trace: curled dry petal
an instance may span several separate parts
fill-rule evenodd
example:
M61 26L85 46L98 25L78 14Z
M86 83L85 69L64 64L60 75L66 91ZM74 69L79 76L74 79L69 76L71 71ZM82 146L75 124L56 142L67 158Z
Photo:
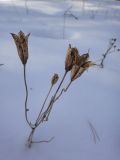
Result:
M52 78L51 83L53 85L55 85L57 82L59 78L58 74L55 73Z
M87 53L88 54L84 54L80 56L79 57L79 62L76 66L76 64L72 67L71 74L71 81L72 81L80 77L82 73L88 69L90 67L94 65L97 65L91 61L87 61L89 60L89 54Z
M95 63L91 61L88 61L81 66L86 69L87 69L92 66L97 65Z
M78 72L80 67L78 65L74 65L71 71L71 80L74 80L74 78Z
M79 57L79 66L81 66L86 62L87 62L89 58L89 54L87 53L88 54L84 54L80 56Z
M21 60L24 65L27 63L28 55L28 38L30 34L30 33L25 36L25 34L21 31L17 34L19 35L12 33L11 34L15 42L17 48L18 54Z
M85 70L86 69L82 67L78 67L80 68L76 70L78 71L74 73L72 77L71 75L71 81L73 81L81 76L81 75ZM74 71L73 70L73 72L74 72Z

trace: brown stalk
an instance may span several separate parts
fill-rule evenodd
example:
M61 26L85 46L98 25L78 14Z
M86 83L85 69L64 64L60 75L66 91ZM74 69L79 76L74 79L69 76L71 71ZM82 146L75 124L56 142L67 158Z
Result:
M42 111L41 110L36 120L35 124L30 133L28 140L28 147L30 148L33 142L36 142L32 140L33 138L34 133L37 127L43 122L47 120L48 120L49 115L51 111L52 107L54 103L55 98L62 85L63 82L67 74L66 70L61 81L57 89L56 90L55 95L54 93L54 97L53 95L46 110L42 113L44 107L47 99L51 90L52 89L50 89L46 98L41 109ZM46 141L38 141L35 143L48 142Z
M55 98L54 102L55 102L60 98L64 91L65 92L66 92L70 86L72 82L71 80L70 82L67 86L67 87L62 89L59 95Z
M55 101L56 96L65 78L67 74L66 70L61 81L55 93L52 97L46 110L41 117L42 117L38 123L38 125L42 122L48 120L48 118L50 114L52 107Z
M37 119L36 122L38 122L40 118L41 114L43 110L47 100L50 94L53 87L53 86L52 84L45 99L41 109Z
M25 101L25 117L27 122L31 129L32 127L32 125L30 121L29 123L28 116L28 112L29 110L27 106L28 98L28 90L26 78L26 65L23 65L24 69L24 81L26 94Z

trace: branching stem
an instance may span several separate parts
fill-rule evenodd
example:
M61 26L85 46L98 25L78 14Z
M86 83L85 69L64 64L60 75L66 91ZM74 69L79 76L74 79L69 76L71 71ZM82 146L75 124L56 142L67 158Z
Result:
M56 90L54 95L52 96L48 106L46 110L43 112L43 110L45 106L47 100L49 96L53 86L51 86L49 91L42 106L42 107L38 116L35 123L34 128L32 126L32 129L29 136L28 141L28 147L30 148L33 142L34 143L38 143L47 142L47 143L51 141L53 138L53 137L49 140L48 141L44 140L40 141L33 141L33 136L36 129L41 123L47 120L48 120L48 118L52 108L55 101L56 96L60 89L67 74L67 72L65 72L61 81L57 89ZM27 88L27 87L26 88L26 94L27 93ZM25 95L29 96L28 95L28 94ZM27 115L26 118L27 120ZM24 86L28 86L26 85Z
M53 87L53 86L52 84L45 99L41 109L37 119L36 122L38 122L40 117L45 105L48 98L50 94Z
M115 51L116 50L112 51L111 51L114 46L116 42L115 38L112 42L112 40L109 42L109 46L105 53L104 53L99 66L102 68L104 67L104 62L108 54L109 54Z

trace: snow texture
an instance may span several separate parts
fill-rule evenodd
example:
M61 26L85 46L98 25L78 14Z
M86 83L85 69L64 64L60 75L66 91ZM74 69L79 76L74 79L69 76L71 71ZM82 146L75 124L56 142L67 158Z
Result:
M26 2L18 0L0 0L0 64L5 64L0 67L0 140L0 160L72 160L120 160L120 53L115 52L114 54L109 55L105 61L105 65L103 69L96 67L90 69L86 72L77 80L73 83L67 93L64 94L58 102L54 106L49 121L37 129L33 139L38 140L46 140L55 135L55 139L49 143L34 144L31 149L28 149L25 144L30 131L30 129L26 123L24 115L24 106L25 90L23 80L23 67L18 57L16 47L10 34L19 32L21 30L27 33L31 33L29 40L29 58L27 66L27 78L29 89L29 104L30 112L29 117L33 122L35 120L45 96L50 86L50 79L54 73L58 73L61 78L64 73L64 61L69 42L70 43L78 48L81 53L86 53L90 48L90 54L91 60L99 63L103 53L105 52L108 46L108 42L110 38L117 38L117 44L120 48L120 2L112 0L80 0L82 1L63 0L59 1L55 0L47 0L35 1L29 0ZM95 128L101 140L94 144L93 136L88 121L90 121ZM64 18L64 13L69 7L71 12ZM65 80L69 82L69 74ZM70 13L77 17L79 19L75 19Z

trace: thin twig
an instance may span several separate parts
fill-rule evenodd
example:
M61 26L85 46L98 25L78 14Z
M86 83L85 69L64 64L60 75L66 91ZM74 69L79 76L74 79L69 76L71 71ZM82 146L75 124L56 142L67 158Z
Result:
M100 141L100 139L97 132L95 128L89 120L88 123L88 124L92 132L93 138L95 143L97 143L97 140Z
M53 137L48 140L35 141L32 141L32 143L49 143L56 137Z
M36 125L38 126L41 122L46 121L47 121L51 110L54 103L54 101L59 90L67 74L67 72L65 72L61 81L55 93L51 98L51 99L47 108L42 114L39 119L39 121L36 121Z
M39 119L43 110L47 100L51 92L53 86L52 84L45 99L41 109L37 119L36 122L40 120Z
M63 13L65 14L73 7L71 6Z
M111 39L109 43L109 46L105 53L104 53L99 66L102 68L104 67L104 62L107 56L107 55L111 53L111 50L114 46L116 42L116 39ZM115 51L115 50L114 49L114 51Z
M69 13L70 14L66 14L76 19L77 21L78 19L78 17L74 15L70 10Z
M47 112L47 115L45 119L47 119L47 121L50 114L52 107L55 101L56 96L65 78L67 74L66 70L61 81L53 97L50 102L50 104L47 109L45 114L45 116Z
M72 6L71 6L64 12L63 19L63 40L65 38L65 34L66 22L66 17L68 16L72 17L77 20L78 20L78 17L73 14L70 10L71 10Z
M66 92L70 86L72 82L71 80L70 82L67 86L67 87L62 89L59 95L55 98L54 102L56 102L60 97L63 93L64 92Z

